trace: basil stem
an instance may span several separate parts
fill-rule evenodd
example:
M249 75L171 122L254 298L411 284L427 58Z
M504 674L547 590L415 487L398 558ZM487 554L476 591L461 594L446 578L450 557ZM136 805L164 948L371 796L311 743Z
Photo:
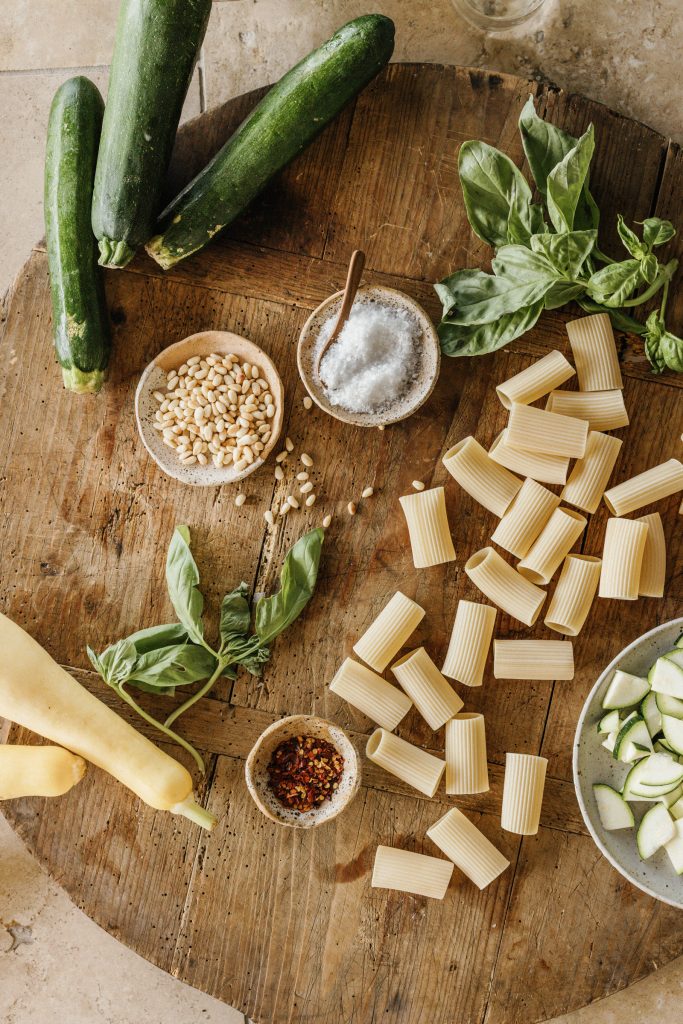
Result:
M170 714L165 721L164 726L169 727L174 722L201 698L208 694L230 663L229 660L219 659L217 667L211 677L202 686L196 693L191 696L181 705Z
M201 773L205 774L205 764L199 752L186 740L168 727L168 723L162 723L144 710L124 688L125 684L121 683L113 687L121 699L126 703L149 724L158 730L168 738L183 747L193 758Z

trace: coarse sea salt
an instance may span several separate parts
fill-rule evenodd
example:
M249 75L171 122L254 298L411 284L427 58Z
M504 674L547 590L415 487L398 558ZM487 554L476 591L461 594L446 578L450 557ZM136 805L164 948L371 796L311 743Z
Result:
M376 413L386 410L403 396L415 378L418 365L418 346L421 330L418 320L409 311L378 303L370 302L355 305L338 338L321 360L320 375L325 395L332 404L356 413ZM322 347L331 334L336 318L336 314L323 323L317 344Z

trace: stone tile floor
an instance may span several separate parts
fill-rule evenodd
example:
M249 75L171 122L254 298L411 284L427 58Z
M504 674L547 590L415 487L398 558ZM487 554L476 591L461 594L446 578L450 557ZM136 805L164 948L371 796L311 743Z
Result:
M472 29L455 14L449 0L381 0L369 6L365 0L215 0L207 38L185 108L186 118L241 92L276 80L292 63L348 19L374 8L397 21L396 59L466 64L548 79L569 90L584 93L683 141L680 107L683 96L677 58L683 48L683 22L679 0L547 0L543 11L527 24L506 35L488 35ZM75 909L58 885L47 878L0 816L0 1019L7 1024L96 1024L161 1024L171 1020L176 1024L242 1024L242 1014L182 985L131 953ZM0 209L0 292L9 286L42 231L42 169L45 130L51 97L60 82L76 73L87 74L105 91L118 4L110 0L4 0L0 55L0 164L3 200ZM626 1020L649 1024L662 1019L679 1020L683 980L683 965L676 962L620 995L553 1022L557 1024L616 1024Z

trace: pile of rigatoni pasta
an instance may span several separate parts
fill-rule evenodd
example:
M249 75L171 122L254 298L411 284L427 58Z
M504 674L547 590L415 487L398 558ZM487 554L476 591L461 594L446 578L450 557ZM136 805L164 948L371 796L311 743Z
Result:
M497 394L509 413L508 424L487 452L471 435L452 447L443 457L445 467L463 489L500 520L490 540L518 560L515 568L490 545L473 554L465 564L466 574L492 605L460 600L448 649L441 671L421 646L390 666L400 689L380 676L422 620L425 610L398 591L352 649L365 665L347 657L329 688L379 725L368 739L366 754L372 761L427 796L434 797L445 771L446 794L478 794L489 789L484 718L481 714L462 713L463 702L445 677L469 686L481 686L498 608L530 627L537 621L547 595L543 588L563 566L544 620L547 627L570 639L580 632L595 596L623 600L663 596L667 557L661 518L657 512L635 519L624 518L645 505L683 490L683 463L674 458L606 490L623 441L607 432L629 424L614 336L608 315L598 313L566 324L576 368L558 351L551 352L497 388ZM455 865L482 889L495 879L510 863L465 815L453 807L426 832L448 860L381 845L377 848L372 885L443 899ZM567 680L574 676L572 640L495 640L492 671L496 679ZM455 560L443 486L399 498L406 518L415 568L425 568ZM507 752L501 816L502 828L522 836L538 831L547 761L533 754ZM434 731L445 725L445 761L397 736L394 731L413 704ZM607 523L602 558L570 552L588 524L583 512L593 514L603 497L613 517ZM576 372L580 391L559 390ZM559 496L543 484L563 485ZM547 395L545 409L531 405Z

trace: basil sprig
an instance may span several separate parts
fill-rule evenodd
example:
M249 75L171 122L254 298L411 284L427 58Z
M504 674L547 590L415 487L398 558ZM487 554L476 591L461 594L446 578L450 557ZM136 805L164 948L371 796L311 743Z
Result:
M286 555L280 575L280 590L271 597L260 597L254 607L254 631L251 630L252 610L248 585L243 582L224 596L221 606L218 643L214 648L206 639L203 620L204 602L200 588L199 571L191 551L190 531L185 525L175 529L167 554L166 579L169 596L179 622L143 629L109 646L98 655L88 646L87 653L95 669L115 692L146 721L189 752L203 773L205 765L198 751L170 727L178 718L211 689L221 676L235 678L237 666L241 665L254 675L259 675L270 656L270 645L302 612L314 592L325 531L316 528L300 538ZM162 722L145 711L130 694L129 688L170 695L179 687L202 681L206 681Z
M602 253L597 242L600 213L590 189L590 167L595 147L593 126L577 139L538 117L531 97L520 115L519 128L526 157L543 204L533 203L531 188L515 164L503 153L482 141L465 141L459 154L459 173L467 215L474 234L495 249L491 273L470 269L457 271L435 286L444 308L439 333L443 353L454 356L469 356L493 352L532 328L544 309L555 309L575 299L587 312L608 312L615 328L643 335L646 353L655 373L668 368L683 373L683 341L666 329L664 315L670 282L679 263L674 259L662 265L653 250L669 241L676 233L672 223L653 216L642 222L640 235L618 215L618 232L629 258L617 262ZM661 290L660 307L642 324L627 311L650 300Z

